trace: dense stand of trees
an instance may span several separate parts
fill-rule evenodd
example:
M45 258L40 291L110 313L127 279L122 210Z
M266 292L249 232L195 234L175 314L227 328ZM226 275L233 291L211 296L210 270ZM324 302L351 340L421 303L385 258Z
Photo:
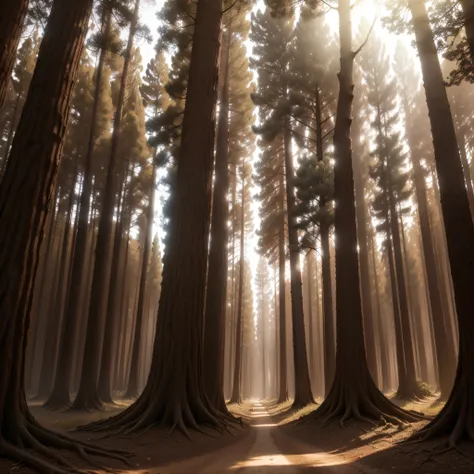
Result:
M104 450L43 428L31 415L26 401L34 399L49 410L105 410L118 398L132 403L124 412L82 429L138 431L161 425L186 434L207 425L222 431L236 421L226 405L254 397L292 403L295 409L324 399L312 416L345 424L350 418L398 423L421 420L422 415L399 408L390 398L409 400L437 394L446 405L414 438L423 440L443 436L449 449L465 438L474 441L472 278L474 270L474 147L473 106L474 16L470 1L442 1L427 10L424 0L395 1L381 24L360 19L356 33L350 0L338 0L338 26L325 14L326 2L271 0L263 6L248 0L167 0L158 12L158 32L149 32L144 24L141 0L7 1L0 6L0 244L0 454L47 473L62 473L75 467L54 450L58 448L124 460L124 453ZM157 34L155 52L145 65L139 45ZM415 49L408 46L407 34L413 34Z

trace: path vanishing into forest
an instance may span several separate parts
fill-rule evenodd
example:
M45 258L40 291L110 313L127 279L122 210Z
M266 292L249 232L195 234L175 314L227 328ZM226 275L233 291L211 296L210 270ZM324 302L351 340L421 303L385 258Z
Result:
M314 447L307 445L300 440L293 438L282 432L272 420L265 406L260 403L255 403L251 410L252 424L253 428L246 438L232 446L200 456L183 461L145 470L151 474L221 474L227 472L251 474L294 474L310 472L329 474L342 474L381 473L381 471L374 471L356 464L347 464L342 456L323 452L317 452Z

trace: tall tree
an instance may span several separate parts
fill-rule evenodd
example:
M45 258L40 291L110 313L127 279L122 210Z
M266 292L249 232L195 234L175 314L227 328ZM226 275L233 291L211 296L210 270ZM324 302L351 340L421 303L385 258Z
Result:
M0 7L0 107L3 106L8 86L15 62L17 49L19 44L24 22L28 8L29 0L5 0Z
M51 201L63 146L74 84L76 80L92 5L91 0L79 0L73 3L63 0L55 0L39 52L37 65L32 80L29 93L11 150L10 163L6 170L0 190L1 215L0 238L3 250L0 257L4 278L2 285L1 312L5 315L0 325L0 360L2 365L0 391L0 442L2 455L24 463L42 473L62 473L75 468L70 463L49 449L59 447L76 451L78 446L83 448L82 454L107 454L97 447L71 439L65 435L53 432L41 426L30 413L25 400L24 383L24 358L30 319L32 292L38 261L38 251ZM57 467L45 460L44 456L57 462L62 467ZM31 447L29 453L24 450L25 446Z
M198 428L201 423L221 427L220 417L205 395L201 378L202 368L202 338L211 196L212 166L214 147L215 113L222 6L221 0L198 0L195 25L180 149L169 241L166 252L154 350L150 374L146 387L137 402L116 417L91 425L87 429L107 429L119 426L131 431L158 424L166 425L188 434L188 427Z

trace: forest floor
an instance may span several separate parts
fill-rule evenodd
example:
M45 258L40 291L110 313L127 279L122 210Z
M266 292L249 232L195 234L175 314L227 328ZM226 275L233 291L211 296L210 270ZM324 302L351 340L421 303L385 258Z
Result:
M232 434L221 434L209 432L210 436L194 433L192 443L177 432L168 437L168 430L152 429L136 437L126 436L116 436L99 440L104 434L79 433L71 431L75 426L113 415L123 409L126 405L111 406L104 412L87 413L67 412L50 412L35 404L29 407L40 423L53 429L67 431L76 438L86 440L96 440L101 446L130 450L136 455L132 460L134 467L125 468L120 463L106 460L106 466L120 474L221 474L227 472L254 474L295 474L309 472L325 474L380 474L384 473L423 474L466 474L474 472L474 462L456 451L451 451L441 455L430 457L430 452L419 452L432 446L428 444L407 446L399 443L426 422L400 428L390 425L376 427L359 423L350 423L343 429L336 422L321 429L309 416L302 423L297 420L315 409L314 405L297 412L290 410L290 404L276 405L270 402L249 402L240 406L231 405L230 410L242 417L253 429L236 427ZM405 404L404 408L416 410L433 415L442 407L434 398L424 401ZM0 474L8 473L29 474L33 471L0 459ZM467 444L462 450L474 459L474 446ZM79 462L74 455L64 454L70 461ZM83 464L84 472L91 472L90 467ZM105 474L106 470L93 472Z

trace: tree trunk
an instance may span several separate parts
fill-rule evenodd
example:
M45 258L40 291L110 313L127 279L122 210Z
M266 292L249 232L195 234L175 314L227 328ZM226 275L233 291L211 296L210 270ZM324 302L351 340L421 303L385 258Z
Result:
M130 370L128 384L125 398L133 398L137 396L139 391L138 382L139 362L140 360L139 353L142 337L142 328L145 316L144 305L147 287L146 283L149 264L151 247L153 238L154 203L155 193L156 167L156 154L152 165L152 180L149 195L149 202L147 212L147 227L145 232L145 236L143 244L143 252L139 286L136 319L136 327L134 336L132 349Z
M75 282L70 288L65 305L65 317L63 321L62 336L59 349L57 369L52 391L46 405L49 409L59 409L70 406L71 402L70 393L71 379L74 357L74 350L81 312L80 303L84 292L90 288L83 284L88 281L86 263L87 240L89 227L90 201L92 193L92 156L96 140L97 120L97 113L101 95L101 85L106 51L104 47L100 53L95 79L94 99L88 141L87 153L85 159L83 180L78 212L79 218L71 267L71 274ZM102 24L104 35L108 35L111 25L111 11L107 9L103 13Z
M469 50L471 58L471 62L474 64L474 0L459 0L463 11L464 17L464 27L467 41L469 46Z
M41 426L30 413L26 404L24 389L24 358L30 319L33 288L45 223L51 202L65 137L73 89L76 79L93 2L89 0L54 0L28 95L10 153L10 163L6 170L0 190L0 206L2 210L0 218L0 266L4 276L1 284L0 312L3 316L0 323L0 362L0 451L3 456L25 464L41 473L61 473L75 469L70 463L49 449L59 447L77 452L78 445L84 449L85 457L89 454L100 454L96 447L53 432ZM59 464L52 465L44 457L52 459ZM30 448L28 452L24 449L26 445Z
M230 399L231 403L242 403L242 357L243 335L243 286L245 282L244 278L245 246L245 175L242 181L241 206L241 223L240 246L240 254L239 277L238 305L236 321L235 348L235 356L232 395Z
M287 117L284 139L284 148L287 204L288 216L288 228L290 263L291 293L292 314L293 346L295 385L295 394L293 407L296 408L302 407L314 401L311 389L306 343L302 287L298 236L296 224L295 211L296 202L295 201L294 180L293 157L291 151L291 133L289 120Z
M428 294L432 318L437 359L438 365L439 387L443 401L448 398L449 394L452 389L456 367L455 341L447 339L450 332L446 331L445 320L449 319L449 315L444 315L443 310L443 305L441 297L442 293L440 288L438 270L436 264L434 246L429 218L428 202L426 192L426 184L423 175L421 164L409 136L409 144L412 150L411 156L412 160L416 199L418 204L418 213L420 225L421 238L426 272L426 278L428 289Z
M89 306L85 346L79 390L76 398L71 408L75 410L84 410L99 409L103 406L97 392L99 369L98 361L101 360L101 344L104 328L104 316L103 312L106 296L106 289L109 281L110 271L109 265L110 261L111 239L113 232L113 219L118 165L117 158L120 141L122 117L129 69L135 33L138 25L138 17L140 0L135 0L128 39L114 120L109 160L107 168L107 176L103 196L103 201L100 215L95 254L95 258L90 301Z
M204 424L221 428L220 415L209 402L205 394L202 379L202 341L211 199L215 125L215 115L222 0L200 0L197 4L196 18L183 123L176 181L166 258L164 264L162 286L152 364L147 384L140 398L131 407L115 417L91 425L88 429L108 429L119 427L134 431L158 424L166 425L188 434L188 427L197 427Z
M227 198L229 185L228 170L229 118L229 73L231 33L232 25L229 25L224 40L224 46L221 52L221 63L223 82L218 117L213 202L206 299L204 331L204 382L207 395L212 404L221 411L227 412L224 396L224 357L225 325L227 300L228 256L228 228L229 210Z
M3 105L15 62L17 49L19 44L24 22L28 8L29 0L3 0L0 6L0 109Z
M5 147L5 153L3 159L1 163L0 174L0 181L1 183L8 161L9 153L11 145L13 140L15 129L15 125L18 119L19 105L21 94L17 92L17 96L15 101L13 118L12 117Z
M410 420L417 419L416 415L406 412L394 405L378 390L369 373L366 360L362 316L357 247L357 236L350 131L353 94L353 64L356 54L352 50L352 33L350 0L339 0L339 23L341 62L339 77L340 85L334 136L335 160L334 182L335 188L336 280L337 341L336 346L336 367L334 383L329 394L314 415L325 420L339 419L342 424L350 418L363 419L370 418L378 421L381 416L398 424L401 419Z
M459 333L459 357L458 368L453 390L450 397L441 412L417 434L417 438L426 439L449 434L448 447L453 447L464 437L471 439L474 432L474 400L471 395L474 389L474 371L472 367L474 359L474 322L472 318L474 311L474 301L472 297L472 275L474 271L474 227L470 211L456 135L439 61L424 2L420 0L410 0L409 5L412 15L417 47L419 54L433 137L435 161L440 184L441 204L445 223L446 237L458 317Z
M472 179L470 173L469 165L467 157L465 139L464 135L461 133L458 134L459 147L461 162L465 181L465 185L467 189L467 193L471 214L473 220L474 222L474 191Z
M286 291L285 287L286 275L285 236L285 223L284 214L285 200L284 185L283 166L280 175L279 186L281 198L280 203L280 213L279 246L279 324L279 361L278 365L279 369L279 380L278 403L282 403L288 401L288 383L287 352L286 329Z

